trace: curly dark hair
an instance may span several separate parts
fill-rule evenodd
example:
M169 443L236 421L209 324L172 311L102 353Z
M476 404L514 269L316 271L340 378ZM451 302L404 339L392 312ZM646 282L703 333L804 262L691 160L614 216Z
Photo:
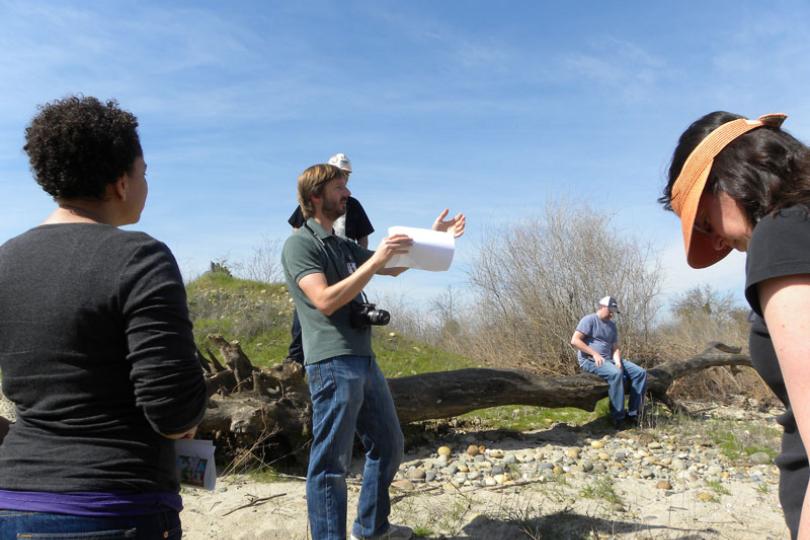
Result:
M711 168L705 189L715 194L721 191L726 193L741 204L752 224L780 209L792 206L803 206L810 210L810 149L788 133L777 127L764 126L748 132L732 142L717 155ZM721 125L743 117L737 114L716 110L698 119L681 135L671 161L668 181L663 194L658 200L666 210L672 210L671 203L672 188L690 154L709 133Z
M26 129L24 151L28 154L32 172L38 184L55 199L85 198L102 199L107 185L131 171L135 160L143 155L137 131L138 121L133 114L120 108L114 99L103 103L94 97L70 96L39 106L39 112Z

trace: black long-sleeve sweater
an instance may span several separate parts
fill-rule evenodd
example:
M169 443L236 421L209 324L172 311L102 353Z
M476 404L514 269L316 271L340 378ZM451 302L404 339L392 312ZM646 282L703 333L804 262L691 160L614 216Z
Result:
M173 443L160 434L180 433L196 425L205 413L206 393L200 366L196 358L185 292L177 264L168 248L148 235L99 224L57 224L37 227L0 245L0 365L3 393L17 405L17 421L0 447L0 489L59 492L176 492Z

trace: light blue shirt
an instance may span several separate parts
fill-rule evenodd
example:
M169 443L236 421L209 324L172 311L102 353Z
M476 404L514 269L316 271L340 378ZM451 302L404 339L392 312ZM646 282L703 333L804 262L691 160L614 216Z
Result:
M618 334L616 324L611 320L603 320L595 313L584 316L577 325L576 330L584 335L583 341L591 348L597 352L605 359L611 359L614 347L618 340ZM585 361L593 361L593 357L578 350L578 360L580 365Z

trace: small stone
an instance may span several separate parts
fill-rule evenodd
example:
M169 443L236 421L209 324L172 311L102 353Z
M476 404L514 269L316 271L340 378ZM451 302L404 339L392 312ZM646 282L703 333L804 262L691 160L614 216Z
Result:
M460 463L457 467L457 471L461 473L465 473L469 472L470 469L469 468L466 464L462 463Z
M706 503L715 501L715 496L708 492L699 492L697 495L697 499L702 502Z
M559 475L563 473L564 472L561 466L557 465L555 465L552 471L555 475Z
M569 448L566 452L567 457L568 457L575 460L579 459L580 455L580 449L578 448Z
M596 440L591 442L591 447L595 449L600 449L604 447L604 442L600 440Z
M667 490L671 490L672 486L670 482L666 480L660 480L656 485L657 489Z
M497 485L497 481L492 477L486 477L484 480L484 485L490 487Z
M504 451L500 449L492 449L488 451L489 458L490 457L496 459L502 459L504 456Z
M581 463L581 470L586 473L593 471L595 465L591 462L586 460Z
M476 456L479 452L479 447L476 445L469 445L466 452L467 454L468 455L472 457Z
M605 461L609 460L609 454L608 454L605 452L599 452L597 456L600 460Z
M772 461L770 457L767 453L763 452L757 452L748 457L751 463L762 465L766 464L770 464Z
M619 451L614 454L614 459L617 461L623 461L628 458L627 457L627 453L623 451Z
M438 448L437 452L439 456L443 456L449 458L452 452L450 448L447 446L442 446Z
M509 465L516 464L517 460L514 454L508 454L503 460L503 461L505 465Z
M426 472L425 478L425 482L431 482L435 480L437 475L437 474L434 470L430 470Z
M414 484L410 480L404 479L394 481L391 485L396 488L403 491L412 491L414 488Z
M493 477L496 483L500 485L504 484L510 480L510 478L508 474L500 474Z
M679 458L676 458L672 460L671 464L671 468L676 471L682 471L687 469L687 464L683 460Z
M426 472L423 468L419 467L420 468L415 468L408 471L407 476L408 480L421 482L425 480Z

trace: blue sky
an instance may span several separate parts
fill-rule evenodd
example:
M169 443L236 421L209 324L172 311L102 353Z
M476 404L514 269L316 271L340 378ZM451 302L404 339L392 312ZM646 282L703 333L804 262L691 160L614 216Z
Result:
M610 215L617 236L632 235L655 246L666 270L665 297L706 281L724 290L742 290L744 256L735 255L710 270L694 271L685 267L677 220L656 205L675 140L687 125L706 112L722 109L750 116L781 110L791 115L784 127L805 141L810 140L810 39L810 5L803 2L485 2L481 1L239 2L47 2L0 0L0 186L4 202L0 218L0 242L28 229L45 217L54 205L32 180L22 148L24 129L40 104L73 93L116 99L139 117L141 138L149 168L150 198L138 228L170 244L187 278L201 273L212 259L244 260L264 238L284 239L290 231L285 222L295 205L295 179L303 169L340 151L350 155L355 169L350 186L377 228L370 245L376 245L389 225L427 226L445 205L468 216L468 234L459 244L454 269L441 275L414 270L395 280L377 277L372 290L424 300L448 287L464 289L467 267L486 231L541 213L548 200L584 201Z

